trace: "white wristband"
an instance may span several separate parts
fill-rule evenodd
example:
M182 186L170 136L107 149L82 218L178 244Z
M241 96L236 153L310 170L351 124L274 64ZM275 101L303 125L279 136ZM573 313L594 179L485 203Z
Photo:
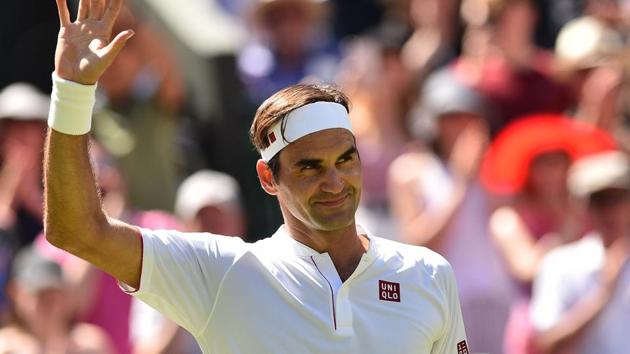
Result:
M92 117L92 113L95 101L95 93L97 85L85 85L60 78L53 72L52 76L53 86L48 121L48 125L54 130L65 134L74 135L82 135L87 133L91 130Z

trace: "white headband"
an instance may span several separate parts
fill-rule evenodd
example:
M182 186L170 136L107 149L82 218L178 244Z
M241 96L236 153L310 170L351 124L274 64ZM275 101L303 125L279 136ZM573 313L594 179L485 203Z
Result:
M267 135L266 139L271 144L266 148L261 150L262 160L268 162L280 151L288 145L300 138L309 134L327 129L338 128L346 129L352 132L351 126L348 113L346 109L343 105L333 102L321 101L302 106L292 111L288 114L275 125ZM284 136L281 132L284 124Z

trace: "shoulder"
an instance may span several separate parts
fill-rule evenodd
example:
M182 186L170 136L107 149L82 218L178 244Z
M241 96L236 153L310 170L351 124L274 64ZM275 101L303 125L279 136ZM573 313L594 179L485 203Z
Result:
M140 228L141 233L144 241L175 245L186 245L199 248L217 246L243 248L247 247L248 244L244 242L241 238L208 233L206 232L182 232L174 230L155 230L144 228Z
M185 259L191 260L212 259L235 259L239 257L249 250L251 244L245 243L241 238L207 233L199 233L181 232L173 230L159 230L141 229L143 245L144 255L153 260L164 259L182 260Z
M379 253L385 262L390 262L394 261L403 269L413 269L433 279L442 278L448 279L452 277L452 268L450 264L443 256L432 250L426 247L407 244L395 241L377 237L372 237L379 249Z

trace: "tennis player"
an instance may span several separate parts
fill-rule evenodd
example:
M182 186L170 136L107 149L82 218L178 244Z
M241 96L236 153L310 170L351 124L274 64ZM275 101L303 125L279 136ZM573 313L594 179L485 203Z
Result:
M361 164L348 116L349 103L344 94L333 88L308 85L293 86L276 93L261 105L255 116L250 135L262 157L255 166L263 189L278 199L284 222L273 236L252 244L227 236L142 229L110 218L103 212L88 155L88 136L97 81L132 35L133 31L123 31L110 40L111 31L123 0L81 0L76 21L71 22L66 0L56 0L61 23L56 53L48 138L45 155L46 234L49 242L90 262L117 278L124 289L157 309L192 333L205 353L364 353L431 353L468 354L468 350L453 272L449 264L440 256L425 248L400 244L377 237L355 224L355 212L360 199L362 179Z

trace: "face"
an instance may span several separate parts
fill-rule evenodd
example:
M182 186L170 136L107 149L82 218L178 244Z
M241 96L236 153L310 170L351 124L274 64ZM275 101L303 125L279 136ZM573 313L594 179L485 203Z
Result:
M258 167L263 187L268 193L277 196L286 222L304 226L310 229L322 231L334 231L353 225L355 212L359 203L362 181L361 166L353 135L345 129L327 129L301 138L289 145L279 153L280 169L277 182L272 179L270 171L266 176L261 169L262 161Z
M198 211L193 224L193 231L208 232L217 234L243 237L245 234L245 220L240 210L236 210L233 208L213 206L207 206Z
M461 112L463 113L451 113L443 115L438 118L438 128L437 135L438 143L443 151L447 152L451 151L458 140L468 128L473 128L480 129L484 131L487 130L485 120L477 114Z
M14 303L16 313L22 321L26 323L30 329L39 332L46 329L47 327L56 326L68 320L69 316L69 308L66 301L67 295L63 289L53 288L47 288L36 290L31 290L17 283L13 283L14 289L12 299Z
M613 241L618 238L626 235L630 236L630 191L621 189L610 189L598 193L591 198L591 214L593 222L595 228L600 231L603 237L609 241Z
M550 152L542 153L535 157L530 164L528 180L527 182L529 189L538 194L546 196L561 195L565 193L567 176L571 161L567 153L560 151L555 152Z

